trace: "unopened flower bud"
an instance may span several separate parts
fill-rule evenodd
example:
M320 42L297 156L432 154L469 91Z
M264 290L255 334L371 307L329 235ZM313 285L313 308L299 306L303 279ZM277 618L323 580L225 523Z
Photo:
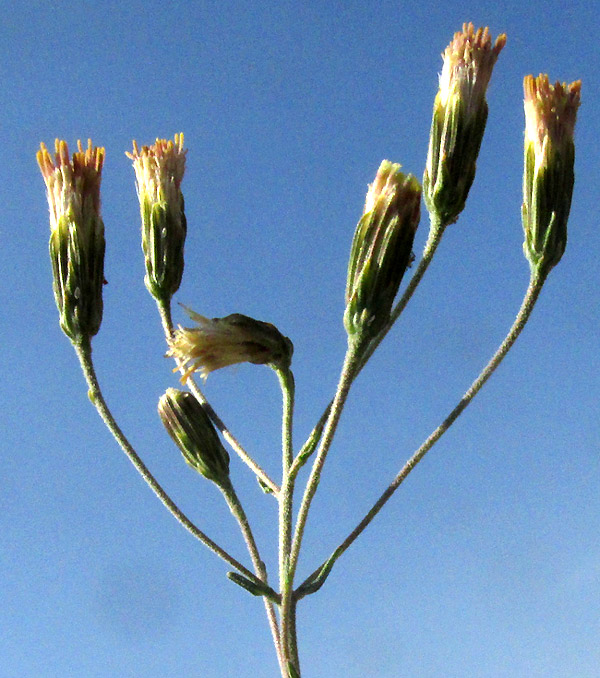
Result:
M374 183L370 186L367 194L363 216L357 225L350 254L346 291L346 308L344 316L344 323L349 336L359 335L372 338L384 327L389 318L393 302L406 269L410 262L414 237L420 220L421 187L413 175L405 176L400 170L401 165L384 160L377 173Z
M565 249L567 240L567 221L569 216L574 180L574 143L573 139L577 110L580 104L581 81L551 85L547 75L540 75L536 78L530 75L524 78L524 103L526 123L524 151L524 167L522 219L525 234L524 251L532 270L543 277L559 262Z
M222 444L215 429L203 407L192 394L175 389L169 388L159 400L158 409L160 417L168 433L182 453L187 463L208 479L221 486L229 483L229 456Z
M423 182L424 199L430 213L435 214L444 226L455 222L463 209L471 186L475 177L476 163L487 120L488 108L485 96L495 62L506 41L506 35L499 35L493 47L488 28L475 30L472 23L463 25L463 31L455 33L454 38L442 55L444 62L434 106L427 161Z
M293 348L292 342L280 333L274 325L253 319L241 314L234 314L221 318L209 319L186 308L189 315L198 325L193 328L179 327L174 334L168 355L175 357L186 369L182 377L182 383L195 371L199 371L202 377L206 378L210 372L231 365L246 362L257 364L266 364L278 369L288 369L291 363Z
M148 290L157 300L168 301L178 289L182 278L184 266L184 246L187 229L181 183L184 175L186 150L183 149L183 133L174 136L174 141L159 138L152 146L143 146L140 151L135 141L133 143L133 152L126 155L133 160L142 222L142 246L145 257L146 272L145 281Z
M93 147L89 139L86 150L78 141L78 149L70 159L67 142L57 139L55 143L55 155L53 159L43 142L37 154L37 160L46 184L50 216L50 237L49 248L53 271L53 286L56 303L59 311L61 328L74 343L88 340L98 332L101 324L103 308L102 294L105 246L103 222L100 213L100 192L101 174L104 158L104 148Z

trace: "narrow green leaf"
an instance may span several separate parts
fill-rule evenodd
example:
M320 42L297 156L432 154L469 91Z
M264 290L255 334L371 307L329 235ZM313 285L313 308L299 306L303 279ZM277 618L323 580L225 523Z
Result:
M268 585L253 581L242 575L236 572L231 571L226 574L230 580L249 592L253 595L260 597L264 596L276 604L280 604L280 596L270 587Z

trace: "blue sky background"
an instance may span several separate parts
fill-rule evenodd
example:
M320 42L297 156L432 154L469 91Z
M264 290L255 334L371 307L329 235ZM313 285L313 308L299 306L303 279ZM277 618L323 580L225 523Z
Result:
M414 450L451 409L498 345L513 320L528 282L520 221L523 127L522 78L547 71L552 81L584 80L577 130L576 183L566 255L550 277L529 325L508 358L468 410L417 469L366 533L338 563L323 590L300 606L299 627L303 674L308 678L457 678L462 677L597 678L600 674L600 552L598 210L599 59L596 2L531 2L163 2L13 2L3 16L0 183L0 269L3 273L0 413L3 441L0 463L0 678L162 678L167 676L269 678L278 674L262 605L225 579L227 568L176 524L136 474L91 407L73 350L58 325L47 252L48 207L34 155L40 141L88 139L107 148L102 197L107 242L104 322L92 346L101 383L116 417L156 476L192 519L245 563L244 546L216 489L190 471L163 431L155 411L158 396L178 382L168 361L153 301L145 290L133 172L125 153L134 137L142 144L183 131L189 151L184 189L189 230L184 281L176 299L211 317L239 311L274 323L294 341L297 396L296 439L302 443L333 392L346 342L342 321L347 255L368 184L384 157L421 177L442 51L465 20L509 36L489 88L489 121L467 210L447 232L433 264L402 318L355 385L311 513L299 572L305 576L345 537ZM219 413L273 476L279 476L280 397L275 376L263 367L242 366L210 376L205 391ZM271 568L275 560L275 502L260 493L245 466L232 459L232 473ZM428 228L424 218L414 249L421 252Z

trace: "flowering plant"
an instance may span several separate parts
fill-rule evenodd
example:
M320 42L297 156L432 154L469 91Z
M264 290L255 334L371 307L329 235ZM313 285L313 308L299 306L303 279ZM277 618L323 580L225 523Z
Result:
M70 156L66 142L57 140L54 157L42 143L37 157L46 186L50 213L50 248L55 294L62 328L73 344L88 384L91 401L128 457L164 505L186 529L230 566L229 579L263 600L283 678L300 678L301 668L296 625L297 605L322 587L338 559L361 534L427 452L461 414L501 362L527 322L548 275L564 254L574 178L574 127L580 99L580 82L551 85L547 75L525 77L525 159L522 212L525 254L530 266L531 279L514 323L491 360L440 425L411 456L357 526L303 582L297 579L297 566L310 509L352 384L408 303L429 266L447 227L459 219L475 176L476 163L488 115L486 93L495 63L507 40L503 34L493 43L488 31L465 24L445 51L439 91L436 97L422 189L414 175L402 173L400 165L383 160L368 193L351 245L343 322L349 339L336 392L303 446L293 445L294 389L292 366L293 343L272 324L237 313L212 320L188 309L195 326L175 328L171 316L172 296L178 291L184 270L184 248L187 229L182 188L186 154L183 135L139 148L134 141L132 154L140 206L146 286L157 304L169 356L173 358L186 391L169 387L157 403L160 419L187 463L221 492L245 539L252 567L244 565L193 523L164 490L122 432L104 399L92 360L91 340L100 329L103 308L104 230L100 209L100 182L105 150L89 143ZM206 399L194 376L197 371L202 379L224 367L243 362L271 367L279 379L283 397L281 482L275 482L237 440ZM278 524L278 585L274 585L230 476L231 458L224 443L251 469L263 491L273 496ZM415 258L412 248L421 213L421 194L431 222L425 249L398 300L400 285ZM299 470L310 465L310 474L301 495L297 490Z

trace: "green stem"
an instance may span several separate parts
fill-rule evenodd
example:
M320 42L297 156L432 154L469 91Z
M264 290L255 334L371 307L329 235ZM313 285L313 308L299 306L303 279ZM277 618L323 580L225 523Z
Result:
M346 399L357 369L358 357L362 351L362 347L359 341L349 342L337 390L332 404L327 422L324 428L319 449L310 474L301 503L291 548L289 564L289 578L293 581L298 562L301 544L311 503L319 484L321 472L336 431Z
M230 482L220 487L220 488L231 512L239 524L246 545L254 566L257 577L266 584L268 584L268 577L266 567L260 556L259 550L245 512L232 484ZM281 638L274 606L272 601L263 596L263 600L277 655L279 664L283 675L286 665L283 658Z
M202 405L215 426L221 433L223 437L230 446L255 474L271 491L275 497L279 497L280 489L278 486L258 464L252 458L229 430L210 404L201 390L196 383L193 377L188 377L187 381L193 394ZM168 344L173 335L174 327L172 321L170 301L157 300L157 304L165 337ZM184 371L181 362L177 361L178 367L183 374Z
M287 631L288 635L287 640L288 644L289 660L296 670L297 675L300 676L300 665L297 638L296 613L297 605L297 601L295 597L292 593L287 622L288 626ZM289 671L286 677L289 676Z
M282 486L279 502L279 574L281 594L280 616L281 620L281 641L284 661L293 663L296 669L300 671L297 649L295 618L295 602L293 598L293 579L289 575L289 561L292 536L293 504L293 497L295 485L295 477L290 472L293 461L293 442L292 438L294 397L295 390L293 374L290 370L276 370L280 382L283 398L282 435Z
M546 278L532 274L527 291L518 314L509 332L494 355L451 412L417 450L401 469L392 482L357 526L335 550L333 554L309 576L301 586L307 585L315 581L325 565L329 563L326 574L330 571L333 564L349 547L371 522L381 509L424 456L461 414L497 368L513 345L529 319Z
M168 344L172 337L174 329L172 319L171 304L170 300L156 299L157 306L159 313L163 330Z
M109 430L136 469L162 503L184 528L226 562L253 581L260 583L256 576L211 539L194 524L189 519L177 506L154 477L133 448L116 422L103 397L93 364L90 340L74 346L89 388L89 397Z

